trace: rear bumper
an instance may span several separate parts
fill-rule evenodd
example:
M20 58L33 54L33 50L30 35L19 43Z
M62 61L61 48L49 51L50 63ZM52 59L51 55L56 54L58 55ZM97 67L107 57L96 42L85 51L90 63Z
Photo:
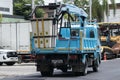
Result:
M68 65L70 67L77 65L82 65L82 55L78 54L80 55L76 54L74 54L78 57L74 59L70 59L69 55L70 56L71 55L66 54L60 55L62 54L54 54L50 55L46 55L44 56L46 57L41 59L41 55L39 54L40 55L36 55L36 61L37 65L36 63L37 69L37 71L45 70L44 67L45 69L46 67L46 71L48 67L52 67L57 68L63 67Z
M69 54L67 53L72 54L76 54L74 53L78 54L79 53L80 55L81 51L78 49L79 50L75 49L71 49L67 48L65 49L59 48L61 49L53 48L42 48L40 49L36 48L38 49L34 49L30 52L33 54L55 54L53 53L62 54Z

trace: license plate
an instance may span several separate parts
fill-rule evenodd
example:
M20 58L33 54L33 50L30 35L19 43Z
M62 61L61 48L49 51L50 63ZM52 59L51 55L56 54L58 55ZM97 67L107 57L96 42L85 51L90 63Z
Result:
M63 60L52 60L52 63L56 64L59 63L63 63Z
M15 58L11 58L12 61L17 61L17 59Z

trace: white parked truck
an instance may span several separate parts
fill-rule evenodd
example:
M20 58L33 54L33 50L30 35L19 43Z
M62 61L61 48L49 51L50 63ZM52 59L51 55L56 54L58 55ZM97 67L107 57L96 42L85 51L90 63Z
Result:
M24 62L25 58L27 58L27 60L31 59L29 55L31 54L29 54L30 52L30 32L32 31L31 28L31 22L15 22L13 23L0 23L0 47L3 47L5 49L13 50L17 51L20 60L20 62L22 58L22 62L23 60ZM24 57L24 60L23 59Z

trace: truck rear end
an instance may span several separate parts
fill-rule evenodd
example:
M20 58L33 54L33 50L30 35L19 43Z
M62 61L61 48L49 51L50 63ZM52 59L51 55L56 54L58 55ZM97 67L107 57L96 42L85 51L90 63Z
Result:
M98 71L98 66L100 62L100 56L101 56L99 51L100 46L97 38L98 34L94 34L92 35L94 36L90 36L88 32L91 32L91 30L95 31L92 33L94 33L98 30L96 28L88 27L87 26L84 30L84 32L82 28L81 29L77 28L69 28L64 27L60 28L59 33L58 35L56 31L55 34L48 35L45 33L49 33L53 30L57 31L53 25L52 27L52 21L50 20L48 20L48 23L51 22L51 26L49 23L49 27L53 28L52 29L48 29L48 26L40 27L44 24L48 24L47 23L46 19L40 19L38 20L34 20L33 19L32 24L34 24L33 30L32 47L32 54L33 52L36 56L36 61L37 71L40 71L43 76L53 75L54 68L61 69L63 72L67 72L68 69L72 69L73 73L74 71L76 75L77 74L79 73L84 75L87 74L86 67L92 67L94 71ZM45 31L40 31L40 30L44 30ZM39 26L38 24L39 22ZM38 26L35 26L36 25ZM42 29L43 28L45 29ZM41 34L43 35L40 35Z
M71 19L67 19L69 20L63 24L62 23L62 19L64 15L64 13L67 13L69 16L69 13L65 11L64 11L59 15L63 15L61 18L56 20L56 21L61 20L61 23L55 24L54 25L55 20L54 18L40 19L32 19L32 26L33 36L31 41L32 43L32 52L30 53L34 53L36 56L36 61L37 71L40 71L43 77L44 76L50 76L53 74L54 68L56 68L62 70L63 72L67 72L69 68L70 69L73 70L71 71L78 75L80 74L85 75L87 74L87 67L92 67L93 69L93 71L97 72L98 70L99 65L101 61L100 48L99 38L98 33L97 25L93 24L89 25L85 25L79 21L68 21ZM84 23L84 19L80 16L79 16L83 21ZM84 16L83 14L82 16Z

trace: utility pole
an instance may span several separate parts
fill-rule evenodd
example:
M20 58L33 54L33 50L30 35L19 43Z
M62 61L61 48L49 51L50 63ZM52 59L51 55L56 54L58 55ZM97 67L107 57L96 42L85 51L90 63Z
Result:
M32 0L32 12L34 10L35 6L35 0ZM35 14L33 12L32 18L35 18Z
M55 9L54 12L54 16L55 18L56 11ZM53 2L57 4L57 0L53 0L55 1Z
M109 17L110 13L109 8L109 2L107 8L108 9L107 20L108 23L109 21Z
M55 3L57 3L57 0L54 0Z
M89 6L90 10L89 8L90 14L89 13L90 16L90 24L92 20L92 0L89 0Z

